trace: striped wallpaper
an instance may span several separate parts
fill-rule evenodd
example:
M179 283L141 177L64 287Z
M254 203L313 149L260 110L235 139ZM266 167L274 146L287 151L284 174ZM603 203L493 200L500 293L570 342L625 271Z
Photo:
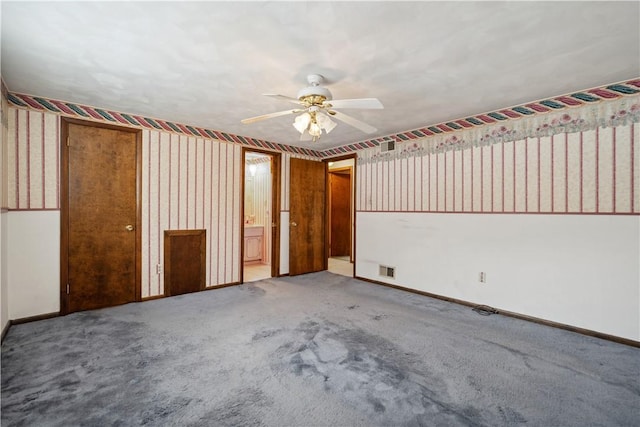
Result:
M282 153L281 170L281 189L281 211L289 212L290 208L290 188L289 184L290 180L290 159L293 157L288 153Z
M0 114L2 125L1 130L0 141L3 141L2 145L0 149L0 209L3 213L8 205L8 174L6 168L7 164L6 161L8 154L8 146L4 141L8 141L8 116L9 112L8 101L6 96L7 90L3 80L0 77Z
M242 224L241 199L242 145L164 131L144 129L142 133L142 298L164 294L164 275L157 274L156 265L164 265L163 240L165 230L188 229L207 229L206 284L210 286L239 282L240 274L240 233ZM8 183L6 208L13 211L60 210L60 116L53 113L10 107L8 111L7 166ZM288 164L292 154L282 153L282 207L288 210Z
M485 145L440 151L422 150L386 157L367 154L380 151L379 147L358 151L356 206L359 211L523 213L576 214L640 214L640 123L623 124L494 143ZM142 132L143 146L142 237L142 294L145 298L164 293L163 274L156 274L156 265L163 264L163 232L168 229L207 229L207 286L239 282L240 258L242 145L168 131L144 128ZM60 210L60 154L59 150L60 114L11 106L7 110L7 187L5 208L12 210ZM283 151L281 173L281 212L289 212L290 157L312 158ZM283 223L283 232L289 226Z
M640 181L640 127L636 122L627 125L504 142L456 151L434 152L418 152L413 155L382 157L375 161L359 161L357 179L357 207L358 211L405 212L473 212L496 213L563 213L640 214L640 196L638 188Z
M206 229L207 242L206 267L206 282L208 286L239 282L241 209L240 191L241 187L241 146L164 132L147 130L142 132L143 150L142 233L143 237L142 298L164 294L164 275L156 273L156 265L164 265L164 230Z
M60 118L57 114L9 106L7 116L8 120L7 157L7 175L9 183L5 196L6 200L3 207L12 210L60 210L59 192L60 156L59 148ZM281 176L281 209L285 211L289 210L288 184L289 176L289 160L293 157L315 160L319 159L309 156L284 152L280 154L282 159ZM143 135L170 134L175 142L179 136L180 141L203 141L231 146L242 146L216 140L183 135L177 133L144 129ZM238 169L242 159L235 159Z
M207 255L206 284L210 286L239 282L240 266L240 234L242 223L241 202L241 145L158 130L142 129L143 148L142 197L142 298L164 294L164 275L157 273L157 265L164 265L163 240L164 230L189 229L207 229ZM7 167L8 189L6 193L6 208L15 211L60 210L60 146L60 116L54 113L11 107L8 110ZM289 210L289 162L291 157L312 158L298 154L282 153L281 182L281 210Z
M59 119L56 115L34 111L10 108L8 112L7 171L9 182L7 190L7 206L2 206L14 210L33 210L52 209L56 210L60 208L59 194L60 154L59 140L60 126Z

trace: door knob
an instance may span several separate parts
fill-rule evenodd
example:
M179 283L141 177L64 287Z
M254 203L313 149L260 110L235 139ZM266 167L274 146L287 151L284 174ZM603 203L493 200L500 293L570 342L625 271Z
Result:
M295 227L297 226L297 223L295 221L291 221L291 225Z
M132 231L134 230L134 226L130 224L128 225L126 225L125 228L127 231Z

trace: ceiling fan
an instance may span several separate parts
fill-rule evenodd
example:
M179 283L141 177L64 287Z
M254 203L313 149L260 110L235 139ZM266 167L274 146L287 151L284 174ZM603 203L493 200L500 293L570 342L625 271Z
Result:
M357 119L335 110L344 108L365 109L380 109L384 108L381 102L375 98L333 100L331 92L327 88L319 85L324 81L323 76L316 74L307 75L308 86L299 91L296 98L275 94L265 94L263 95L300 105L299 108L262 115L241 120L245 124L249 124L263 120L291 114L299 114L295 119L293 125L301 134L300 141L317 140L321 135L323 130L328 134L338 125L330 118L334 118L369 134L378 131L374 127Z

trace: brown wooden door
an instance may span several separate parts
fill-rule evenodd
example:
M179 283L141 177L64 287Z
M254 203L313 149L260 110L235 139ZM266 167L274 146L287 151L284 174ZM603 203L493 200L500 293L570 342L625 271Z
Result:
M348 170L343 172L333 172L329 173L330 193L330 256L351 256L351 176Z
M165 230L164 250L165 270L165 296L172 296L204 290L206 278L206 230Z
M325 270L327 262L325 227L326 184L326 163L292 158L290 162L290 187L289 262L289 275L295 275L318 271Z
M67 279L68 287L63 282L61 311L65 313L124 304L139 299L139 287L137 277L137 248L139 244L138 219L138 180L137 167L139 152L138 134L134 131L67 123L67 144L63 144L63 174L65 173L63 185L63 235L63 251L65 251Z

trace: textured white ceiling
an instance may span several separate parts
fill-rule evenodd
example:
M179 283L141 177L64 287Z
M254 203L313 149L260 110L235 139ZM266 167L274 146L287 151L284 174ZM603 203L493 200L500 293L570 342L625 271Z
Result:
M628 2L144 2L1 2L1 73L10 91L18 92L168 120L281 143L322 150L541 99L638 77L640 73L640 2ZM384 110L343 110L347 113L380 129L375 135L367 135L343 123L316 142L299 142L291 115L249 125L240 124L240 119L292 108L289 103L261 96L262 92L295 96L311 72L324 75L335 99L376 97L386 106Z

